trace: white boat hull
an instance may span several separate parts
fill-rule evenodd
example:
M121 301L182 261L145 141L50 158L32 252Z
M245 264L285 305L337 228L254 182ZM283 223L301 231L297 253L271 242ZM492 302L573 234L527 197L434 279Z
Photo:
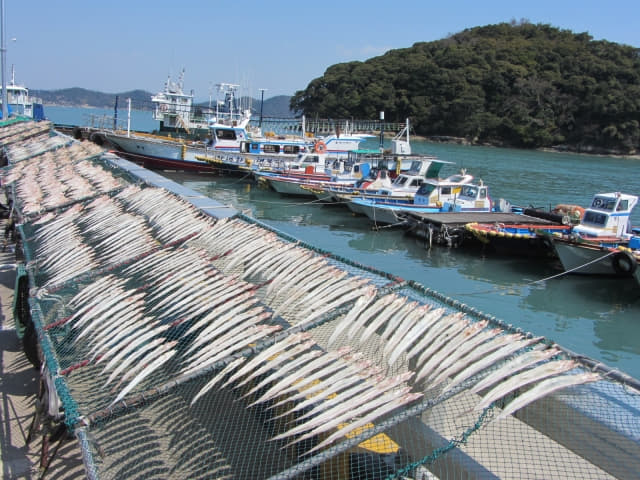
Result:
M617 251L613 252L609 249L585 246L573 243L564 242L555 240L554 244L557 255L560 260L565 271L578 274L616 276L628 276L637 271L637 263L629 253Z

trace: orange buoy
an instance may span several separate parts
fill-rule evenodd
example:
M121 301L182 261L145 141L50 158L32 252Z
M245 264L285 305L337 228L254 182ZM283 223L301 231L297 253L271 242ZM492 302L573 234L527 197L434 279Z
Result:
M326 152L326 145L321 139L314 144L314 151L321 154Z

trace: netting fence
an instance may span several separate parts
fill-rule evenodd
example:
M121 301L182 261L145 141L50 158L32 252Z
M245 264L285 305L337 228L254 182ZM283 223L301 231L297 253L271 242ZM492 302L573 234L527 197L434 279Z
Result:
M84 143L53 144L48 138L34 138L9 155L3 181L13 201L24 260L23 290L28 287L28 319L36 334L49 414L77 436L89 478L266 478L637 478L639 466L640 405L636 381L431 290L301 242L243 214L219 219L203 213L183 196L144 182Z

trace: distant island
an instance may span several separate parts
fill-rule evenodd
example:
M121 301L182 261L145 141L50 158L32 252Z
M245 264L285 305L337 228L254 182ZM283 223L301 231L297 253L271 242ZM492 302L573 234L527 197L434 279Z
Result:
M634 155L640 151L640 48L594 39L587 33L576 33L541 24L535 25L523 20L468 29L439 41L415 43L411 48L396 49L363 62L357 61L337 64L328 68L322 76L311 81L305 89L295 93L291 107L295 111L324 118L377 118L378 111L385 111L385 121L400 122L409 117L417 135L428 137L462 138L468 143L527 148L551 148L591 153Z
M135 90L111 94L75 87L58 90L41 90L31 89L30 94L41 99L45 105L79 107L114 108L117 96L120 109L126 105L127 98L131 98L132 108L139 110L151 110L155 107L151 101L152 93L142 90ZM289 109L291 96L276 96L264 100L263 109L263 115L273 117L286 118L294 116L294 112ZM255 114L259 113L260 107L260 100L252 99L248 102L241 98L242 103L250 103ZM202 102L197 105L208 105L208 102Z

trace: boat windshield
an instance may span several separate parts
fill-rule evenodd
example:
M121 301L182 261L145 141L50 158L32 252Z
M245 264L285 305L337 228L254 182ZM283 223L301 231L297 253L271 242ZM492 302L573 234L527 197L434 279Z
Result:
M429 196L435 189L435 185L430 184L428 183L424 183L419 189L416 194L420 195Z
M471 197L472 198L476 198L478 191L478 187L470 185L465 185L464 187L463 185L461 192L461 196Z
M584 215L583 219L581 223L586 224L598 225L605 226L608 216L604 213L600 213L589 210L587 210Z
M592 207L600 209L609 211L613 211L615 207L617 199L612 198L595 197L592 203Z

